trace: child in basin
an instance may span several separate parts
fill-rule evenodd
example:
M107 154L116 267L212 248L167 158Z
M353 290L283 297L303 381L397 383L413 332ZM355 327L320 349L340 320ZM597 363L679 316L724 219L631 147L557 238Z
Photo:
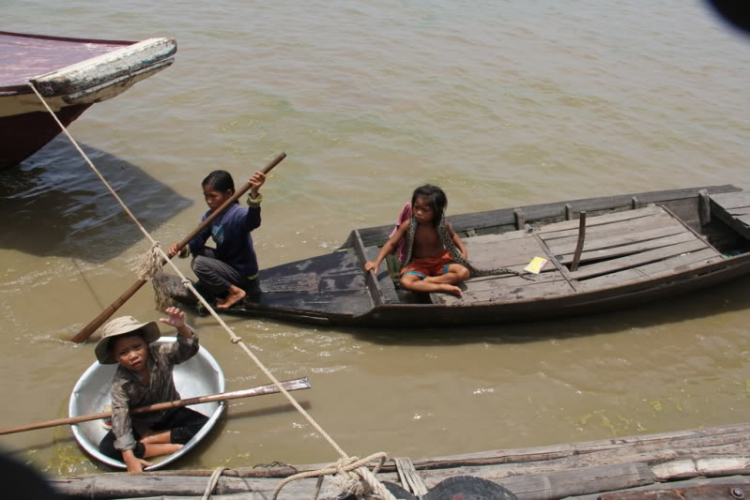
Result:
M178 333L177 342L165 344L151 344L161 336L156 322L141 323L131 316L120 317L109 322L104 328L104 333L95 350L98 361L103 364L119 364L113 380L111 392L112 428L103 439L99 448L102 453L116 460L121 460L126 464L128 472L140 472L144 466L152 465L146 458L173 453L178 450L196 434L209 419L205 416L184 406L161 411L130 415L129 409L181 399L173 380L173 366L187 361L199 351L198 337L184 321L184 312L174 306L166 309L167 317L159 320L163 323L175 327Z
M424 185L414 190L411 203L411 216L409 220L401 224L382 248L374 261L365 263L365 271L376 271L384 258L398 247L400 240L405 239L406 258L401 273L400 285L403 289L421 292L444 292L462 296L461 289L456 285L461 283L470 277L470 270L451 256L451 247L458 252L463 260L467 260L467 249L444 216L447 200L445 193L438 186Z

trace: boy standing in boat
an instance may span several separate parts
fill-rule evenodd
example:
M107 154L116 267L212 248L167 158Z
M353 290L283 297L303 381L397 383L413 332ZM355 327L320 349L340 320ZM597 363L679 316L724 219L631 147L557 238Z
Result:
M114 377L111 391L112 403L112 429L103 439L99 447L102 453L116 460L123 460L129 472L140 472L144 466L152 465L144 459L156 456L170 454L178 450L194 436L208 420L204 415L184 407L130 416L129 412L132 408L181 399L173 380L173 367L193 357L199 350L198 336L186 325L184 312L174 306L166 309L168 317L160 319L161 322L175 327L178 333L177 342L156 345L152 343L161 336L156 322L141 323L131 316L120 317L109 322L104 328L104 333L95 350L97 358L101 364L119 364Z
M447 205L447 196L438 186L424 185L414 190L411 203L412 213L410 219L401 225L382 248L375 261L365 263L365 271L376 271L383 259L395 250L402 239L406 237L406 260L401 271L400 287L404 289L420 292L444 292L462 296L461 290L457 285L470 277L470 272L468 268L456 262L457 258L452 257L450 250L460 253L460 258L465 261L467 257L467 250L460 238L455 232L449 222L445 221L444 212Z

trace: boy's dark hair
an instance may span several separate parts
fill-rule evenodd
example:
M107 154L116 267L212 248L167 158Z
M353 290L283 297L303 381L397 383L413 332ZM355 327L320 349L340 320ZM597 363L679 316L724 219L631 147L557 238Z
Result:
M207 186L212 189L219 192L224 193L230 190L234 191L235 189L233 178L230 173L222 170L213 171L202 181L201 186L206 187Z
M413 208L418 196L423 196L428 198L428 202L431 206L435 214L432 222L435 227L439 225L444 215L445 210L447 207L447 197L442 189L433 185L426 184L415 189L412 196L411 207Z

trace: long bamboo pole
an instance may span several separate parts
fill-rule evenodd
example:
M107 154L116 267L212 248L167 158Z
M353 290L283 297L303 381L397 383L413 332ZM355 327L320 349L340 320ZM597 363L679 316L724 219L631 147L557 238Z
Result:
M248 389L183 399L169 402L159 403L130 410L130 414L137 414L163 410L191 405L229 400L279 393L279 389L273 384ZM111 417L113 412L102 412L100 413L90 414L48 421L39 423L0 430L0 435L16 433L63 425L73 424ZM307 389L311 387L308 376L300 378L281 382L282 386L288 391Z
M80 331L77 335L72 338L72 342L81 343L87 339L141 288L149 280L138 279L135 283L128 288L124 293ZM208 217L194 230L178 244L178 253L196 236L202 231L219 215L249 190L251 186L249 182L243 185L237 192ZM266 174L282 161L287 155L283 151L260 171Z

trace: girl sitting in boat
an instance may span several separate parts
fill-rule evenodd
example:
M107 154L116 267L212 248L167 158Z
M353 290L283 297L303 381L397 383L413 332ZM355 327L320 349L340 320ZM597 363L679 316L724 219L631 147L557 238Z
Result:
M257 280L258 272L258 264L250 232L259 227L261 223L261 213L260 204L262 200L259 190L264 183L266 176L261 172L256 172L249 180L251 187L247 202L248 208L241 207L238 202L228 208L186 246L180 256L184 258L190 254L194 256L191 266L198 280L196 288L210 299L217 298L216 307L220 309L227 309L240 302L249 294L256 293L259 289ZM232 175L225 171L217 170L210 173L202 182L203 193L209 209L201 219L204 220L236 193ZM170 256L177 254L178 243L173 243L167 251ZM209 236L214 240L216 247L212 248L205 246Z
M188 408L180 407L162 411L130 415L131 408L178 400L180 396L174 384L172 373L174 366L188 360L199 351L198 336L186 325L184 312L174 306L166 309L167 317L159 320L164 323L175 327L178 333L177 342L157 345L151 344L161 336L156 322L141 323L131 316L120 317L109 322L104 328L104 333L95 350L98 361L103 364L119 364L113 380L111 392L112 404L112 428L99 444L101 453L125 463L129 472L140 472L144 466L152 465L146 458L173 453L178 450L196 434L208 420L204 415Z
M414 190L411 203L411 217L398 227L386 244L382 247L375 261L365 263L365 271L376 271L384 258L398 247L400 241L405 240L405 256L401 274L400 285L403 289L421 292L444 292L461 296L461 290L457 285L470 277L470 270L458 261L466 262L468 252L462 241L444 217L444 212L447 205L447 197L441 188L430 185L424 185Z

